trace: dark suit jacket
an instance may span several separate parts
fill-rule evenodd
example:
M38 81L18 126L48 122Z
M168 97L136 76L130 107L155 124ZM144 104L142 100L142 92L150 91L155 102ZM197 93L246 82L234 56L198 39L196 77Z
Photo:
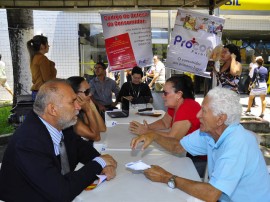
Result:
M97 174L102 171L102 167L92 159L100 155L88 142L83 140L73 132L72 128L63 131L66 148L70 165L71 172L65 175L61 175L61 167L59 159L55 154L52 140L47 129L35 113L32 110L23 123L14 134L9 143L3 158L2 166L0 172L0 199L6 201L33 201L37 202L42 201L70 201L80 194L80 192L95 180ZM85 164L82 168L75 172L73 171L79 162Z

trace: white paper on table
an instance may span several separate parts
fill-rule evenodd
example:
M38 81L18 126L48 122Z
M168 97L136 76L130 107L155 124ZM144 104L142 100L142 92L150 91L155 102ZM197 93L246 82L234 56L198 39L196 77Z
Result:
M145 169L151 168L151 166L146 164L140 160L139 161L127 163L126 166L125 164L126 168L132 169L130 170L140 171L147 170Z
M102 143L97 143L95 141L93 145L96 150L100 153L104 152L106 149L106 145Z
M113 120L114 121L109 120L111 121L107 120L105 122L106 127L113 127L117 125L117 121L115 121Z
M99 185L107 179L107 176L105 175L98 175L96 176L100 179L98 179L98 182L97 187Z
M85 190L91 190L95 188L100 185L100 184L106 180L107 176L105 175L97 175L98 179L93 182L92 184L88 186Z

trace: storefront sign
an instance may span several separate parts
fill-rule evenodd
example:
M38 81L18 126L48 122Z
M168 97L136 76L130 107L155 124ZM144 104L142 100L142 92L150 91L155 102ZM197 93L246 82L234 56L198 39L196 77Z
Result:
M166 67L185 72L195 73L194 74L208 77L210 75L205 73L206 68L208 61L208 54L212 51L214 47L221 43L221 36L223 29L224 23L224 19L188 10L180 9L179 8L176 18L174 29L172 33L172 39L170 43L166 63Z
M252 0L231 0L227 2L222 6L219 8L222 10L243 10L249 11L247 10L254 11L259 11L270 10L270 1L268 0L260 0L256 1Z
M105 38L105 43L106 51L109 63L109 66L112 71L126 69L130 69L137 65L141 67L150 66L152 63L153 54L152 53L151 30L151 19L150 10L142 10L138 11L129 11L119 12L101 13L101 17L103 29L103 33Z

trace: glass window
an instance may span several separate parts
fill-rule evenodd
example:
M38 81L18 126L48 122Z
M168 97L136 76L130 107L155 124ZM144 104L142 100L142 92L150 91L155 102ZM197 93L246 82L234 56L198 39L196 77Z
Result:
M152 28L152 39L168 39L168 30L165 28Z
M102 25L100 24L79 24L79 28L78 35L79 33L80 55L80 63L81 75L88 74L92 74L93 72L93 67L95 63L99 62L103 62L107 65L107 58L105 48L105 41L104 39Z

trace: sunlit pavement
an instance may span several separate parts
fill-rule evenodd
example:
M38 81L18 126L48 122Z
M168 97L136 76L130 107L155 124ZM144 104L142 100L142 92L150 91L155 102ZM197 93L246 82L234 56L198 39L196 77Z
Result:
M256 106L251 108L251 115L254 115L258 117L261 113L261 100L259 96L258 96L256 97L255 98L256 102ZM240 104L241 102L243 109L242 107L243 115L247 108L249 95L245 94L241 94L240 97ZM270 95L267 95L266 98L267 105L264 114L264 119L270 122ZM203 95L199 95L201 94L195 96L196 101L200 103L200 105L203 100Z

